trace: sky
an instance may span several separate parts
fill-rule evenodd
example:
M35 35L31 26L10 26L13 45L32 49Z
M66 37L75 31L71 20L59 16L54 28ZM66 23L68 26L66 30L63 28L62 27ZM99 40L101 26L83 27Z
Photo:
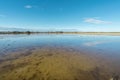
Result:
M120 32L120 0L0 0L0 30L26 30L45 31L87 31L93 31L98 32L96 31L103 32Z

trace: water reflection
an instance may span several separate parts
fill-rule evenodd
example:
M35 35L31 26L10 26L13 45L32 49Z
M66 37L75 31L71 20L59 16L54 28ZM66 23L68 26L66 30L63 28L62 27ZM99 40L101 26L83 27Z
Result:
M1 72L0 79L4 80L9 78L12 80L24 79L25 80L42 79L40 76L36 76L37 74L41 75L44 79L49 78L52 80L57 77L53 75L56 75L60 78L57 80L71 80L69 79L76 80L80 80L78 79L86 80L90 79L91 80L108 80L113 79L113 80L118 78L120 73L119 69L120 65L119 60L120 62L120 37L118 36L106 36L80 35L56 34L45 34L39 34L34 35L0 35L0 64L1 62L0 69ZM17 53L11 54L14 52L19 52ZM53 76L51 78L50 74L51 75ZM115 73L115 75L112 74ZM36 48L38 49L33 49ZM47 75L42 75L45 74ZM61 75L62 77L59 76Z
M64 34L60 35L61 34L57 35L53 34L49 35L42 34L44 35L28 35L30 36L26 35L0 35L0 51L1 49L0 53L6 52L13 51L21 49L28 48L44 46L50 45L55 46L61 46L72 47L77 49L84 48L96 50L100 50L100 49L104 51L108 51L114 53L119 52L120 50L120 37L118 36L95 36L89 35L91 36L87 35L62 35Z

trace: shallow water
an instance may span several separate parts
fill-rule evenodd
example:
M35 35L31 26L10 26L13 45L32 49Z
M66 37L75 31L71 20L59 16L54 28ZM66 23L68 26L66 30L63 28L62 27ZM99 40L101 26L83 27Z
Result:
M14 52L18 52L23 51L26 49L31 50L44 48L42 47L51 47L49 52L49 49L47 48L45 48L46 52L47 50L48 49L48 53L50 52L50 56L52 52L53 51L53 54L55 51L59 53L61 52L59 50L58 52L55 48L59 47L63 48L63 54L67 54L69 52L70 54L70 55L75 52L79 53L87 53L88 57L92 56L92 58L95 58L97 64L99 64L100 61L100 65L103 61L103 64L107 65L111 64L110 65L109 67L111 71L115 71L112 73L119 73L120 61L120 36L115 36L97 35L88 35L70 34L36 34L32 35L0 35L0 56L1 56L14 53ZM65 52L64 49L69 49L71 50L66 52ZM78 58L78 60L77 61L80 62L78 57L77 56L74 58ZM72 64L70 63L73 61L75 63L77 62L73 60L72 61L68 63ZM97 58L99 58L98 62L97 59ZM41 52L43 51L39 51L37 52ZM69 57L74 59L73 57ZM53 50L51 49L55 49L55 50ZM65 55L67 56L69 55ZM2 58L4 58L3 56ZM74 65L73 63L72 65ZM92 80L91 78L90 80ZM61 50L62 52L62 49ZM89 62L89 59L88 60ZM105 62L107 63L104 63ZM107 64L108 63L110 64Z
M6 53L10 51L12 52L13 51L19 50L27 48L27 49L30 48L30 49L34 47L39 47L52 45L50 46L60 46L71 47L79 50L79 49L83 48L88 50L101 51L106 53L107 54L119 55L120 49L120 36L107 36L103 35L105 36L91 35L79 35L75 34L71 35L69 34L65 35L61 34L44 34L40 35L0 35L0 54L3 53L5 54Z

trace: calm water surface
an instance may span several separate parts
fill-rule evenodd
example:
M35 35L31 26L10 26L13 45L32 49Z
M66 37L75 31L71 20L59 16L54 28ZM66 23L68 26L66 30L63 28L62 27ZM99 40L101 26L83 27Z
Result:
M26 48L29 49L36 47L49 46L58 46L71 47L75 49L80 50L93 51L97 53L107 54L109 55L113 55L117 57L119 54L120 56L120 36L107 36L103 35L105 36L91 35L82 35L72 34L74 35L66 34L67 35L63 34L49 34L51 35L47 34L37 34L35 35L0 35L0 54L5 54L16 51L17 50L21 50Z
M57 63L62 65L60 66L63 67L69 71L71 71L71 68L69 67L72 67L72 70L76 72L71 76L75 75L74 74L77 76L81 75L84 73L80 72L81 74L78 75L79 68L81 68L80 65L87 65L83 67L89 66L89 67L93 65L94 66L96 66L96 68L86 72L84 71L82 72L87 73L83 75L86 76L92 75L95 79L93 80L107 80L102 76L100 76L99 72L100 74L103 70L104 76L110 80L112 80L113 73L119 74L120 76L120 69L119 71L120 65L120 36L116 36L96 35L87 35L69 34L36 34L32 35L0 35L0 58L5 58L3 57L5 56L1 57L3 55L10 54L14 52L23 51L26 49L30 50L38 48L39 49L43 47L51 47L50 50L54 51L50 54L48 52L49 56L53 53L55 53L54 48L58 47L62 48L60 50L62 54L62 49L66 49L65 50L69 49L70 51L63 52L63 55L61 55L62 57L57 59L56 57L52 57L45 56L39 57L40 59L41 60L36 60L37 56L36 58L33 53L33 58L30 57L30 60L33 59L35 59L37 63L38 61L40 62L40 66L36 66L38 67L43 66L43 70L48 70L48 65L53 67L50 68L53 69L53 68L59 70L57 71L62 70L62 68L60 69L57 67L56 68ZM1 72L3 72L7 70L10 70L11 66L15 69L17 68L15 66L10 63L6 64L7 63L2 63L3 67L0 68ZM13 63L15 61L22 62L23 58L24 59L26 60L27 58L22 57L17 59L18 58L13 59ZM60 61L59 63L57 62L53 63L56 64L54 66L50 64L49 63L50 60L51 63L53 58L53 62L56 61ZM76 52L77 50L78 54L82 54L78 57L72 53ZM68 53L69 55L73 54L70 58L63 56ZM0 75L1 79L4 79L5 77ZM43 63L45 64L47 65L47 68L47 69L46 69ZM30 61L29 63L28 67L29 66L33 69L30 64ZM16 65L20 66L22 66L18 64L20 63L16 63ZM42 60L45 60L48 59L48 61L45 61L45 62ZM47 51L46 49L48 49L50 48L45 48L45 49L45 51ZM85 55L87 52L87 57L85 57ZM14 69L13 72L16 76L17 73L14 73ZM9 72L7 73L6 71L6 77ZM65 60L62 63L61 60ZM47 72L45 71L42 73L46 73ZM83 59L83 60L81 63L80 61ZM76 64L74 63L78 62L78 64ZM34 71L36 71L36 69L32 70ZM28 55L28 60L29 60L29 56ZM70 74L69 72L66 74ZM51 70L50 73L52 74ZM13 78L13 74L12 77L10 78ZM43 52L42 52L43 54L45 53ZM16 69L20 70L19 69L19 68ZM64 72L64 71L65 70L61 71ZM17 77L16 80L18 80ZM56 55L58 54L53 54ZM45 59L43 58L46 57ZM42 68L40 68L41 69L42 71ZM100 70L101 72L98 71ZM93 75L91 74L94 73ZM92 80L94 79L89 79ZM40 50L39 52L41 52ZM58 55L60 55L59 53ZM66 56L68 56L67 54ZM87 60L87 64L86 62ZM26 64L25 62L24 64ZM72 64L73 62L74 64ZM79 67L78 65L79 63ZM35 66L37 65L33 65ZM106 72L107 70L107 74ZM59 75L61 75L60 73ZM84 80L86 80L85 78ZM8 59L9 61L9 58ZM11 60L12 62L12 59ZM88 64L89 63L91 64ZM24 71L24 68L23 69ZM53 71L54 73L54 70ZM11 72L10 73L11 75ZM88 74L90 75L87 75Z

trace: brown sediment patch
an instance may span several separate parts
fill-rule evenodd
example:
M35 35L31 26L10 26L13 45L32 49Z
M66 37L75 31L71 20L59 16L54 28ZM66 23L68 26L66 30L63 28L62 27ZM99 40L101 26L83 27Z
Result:
M24 54L20 54L14 58L16 56L11 56L7 55L13 60L4 60L0 65L0 80L109 80L112 75L112 73L114 70L112 66L112 70L110 66L111 64L110 62L106 60L107 61L101 59L100 56L87 54L88 53L84 54L83 53L73 50L69 50L72 48L66 49L67 48L53 47L43 47L45 48L37 49L33 50L29 52L30 51L17 52L20 53L24 53ZM26 53L31 53L29 54L25 54ZM15 55L17 54L12 54ZM13 58L15 59L12 59Z
M4 62L5 61L11 61L16 59L20 57L27 56L31 54L32 54L32 50L30 50L26 49L26 50L18 52L16 52L9 54L0 55L0 63Z

